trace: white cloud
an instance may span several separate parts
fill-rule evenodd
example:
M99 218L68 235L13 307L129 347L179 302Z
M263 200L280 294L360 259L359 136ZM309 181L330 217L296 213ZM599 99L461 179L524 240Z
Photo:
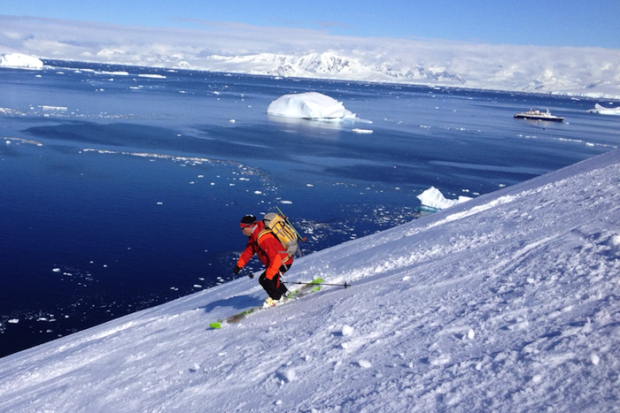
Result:
M173 67L287 76L332 78L371 81L429 84L518 91L620 96L620 51L614 49L496 45L426 39L363 38L329 35L326 31L293 28L260 27L243 24L194 20L204 25L203 29L137 27L87 22L8 16L0 16L0 45L43 58L165 67ZM325 71L325 65L334 69Z

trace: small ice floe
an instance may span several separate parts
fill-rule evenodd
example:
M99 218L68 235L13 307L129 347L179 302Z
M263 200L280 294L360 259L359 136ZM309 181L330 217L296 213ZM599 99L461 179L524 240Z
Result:
M10 319L9 318L8 323L15 324L19 323L19 319Z
M467 201L473 199L465 196L459 196L459 198L455 200L446 199L443 195L436 187L431 187L416 197L421 201L422 208L434 210L441 210Z
M354 330L353 327L346 325L344 325L342 329L342 335L344 336L348 336L352 335Z
M352 132L362 134L372 134L373 132L373 130L366 129L354 128L353 127Z
M254 191L254 195L255 194L259 195L262 194L262 192L257 190L258 191Z
M45 106L41 106L41 109L45 111L67 111L67 107L53 106L47 106L43 105Z
M369 361L365 360L359 360L358 363L359 366L363 368L368 368L372 367L372 365Z
M229 123L230 121L230 123L234 123L237 121L234 119L230 119Z
M280 203L285 204L291 204L294 202L286 200L281 200Z
M149 78L162 79L166 79L166 76L155 74L138 74L139 77Z
M61 271L61 269L59 268L54 268L52 271L56 273L60 273Z
M163 202L159 201L158 200L157 205L163 205Z

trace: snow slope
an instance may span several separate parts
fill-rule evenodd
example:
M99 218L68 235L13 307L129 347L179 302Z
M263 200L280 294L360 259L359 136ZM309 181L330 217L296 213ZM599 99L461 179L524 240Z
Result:
M217 331L208 328L209 322L261 302L265 296L255 280L244 278L124 317L0 360L0 412L365 412L502 411L606 412L620 411L620 153L616 150L555 172L463 203L410 223L298 259L286 279L307 281L319 275L332 283L349 281L352 288L328 287L301 300L263 312Z

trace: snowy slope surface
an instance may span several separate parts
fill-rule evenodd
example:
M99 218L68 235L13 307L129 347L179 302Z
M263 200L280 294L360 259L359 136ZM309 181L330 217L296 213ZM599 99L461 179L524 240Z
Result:
M0 359L0 412L14 412L433 412L619 411L620 399L620 151L614 151L533 180L483 196L407 224L298 259L287 280L309 280L318 275L333 283L349 281L352 288L328 287L301 300L251 316L240 323L217 330L208 329L209 322L261 302L265 296L255 280L244 278Z

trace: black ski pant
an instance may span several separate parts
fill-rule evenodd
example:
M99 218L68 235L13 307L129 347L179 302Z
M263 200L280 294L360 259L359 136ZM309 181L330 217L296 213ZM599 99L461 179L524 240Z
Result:
M279 300L288 290L284 284L280 281L280 275L285 273L290 267L290 265L288 266L282 265L279 269L279 273L274 276L272 280L266 279L266 270L260 275L259 280L260 285L262 286L270 297L275 300Z

